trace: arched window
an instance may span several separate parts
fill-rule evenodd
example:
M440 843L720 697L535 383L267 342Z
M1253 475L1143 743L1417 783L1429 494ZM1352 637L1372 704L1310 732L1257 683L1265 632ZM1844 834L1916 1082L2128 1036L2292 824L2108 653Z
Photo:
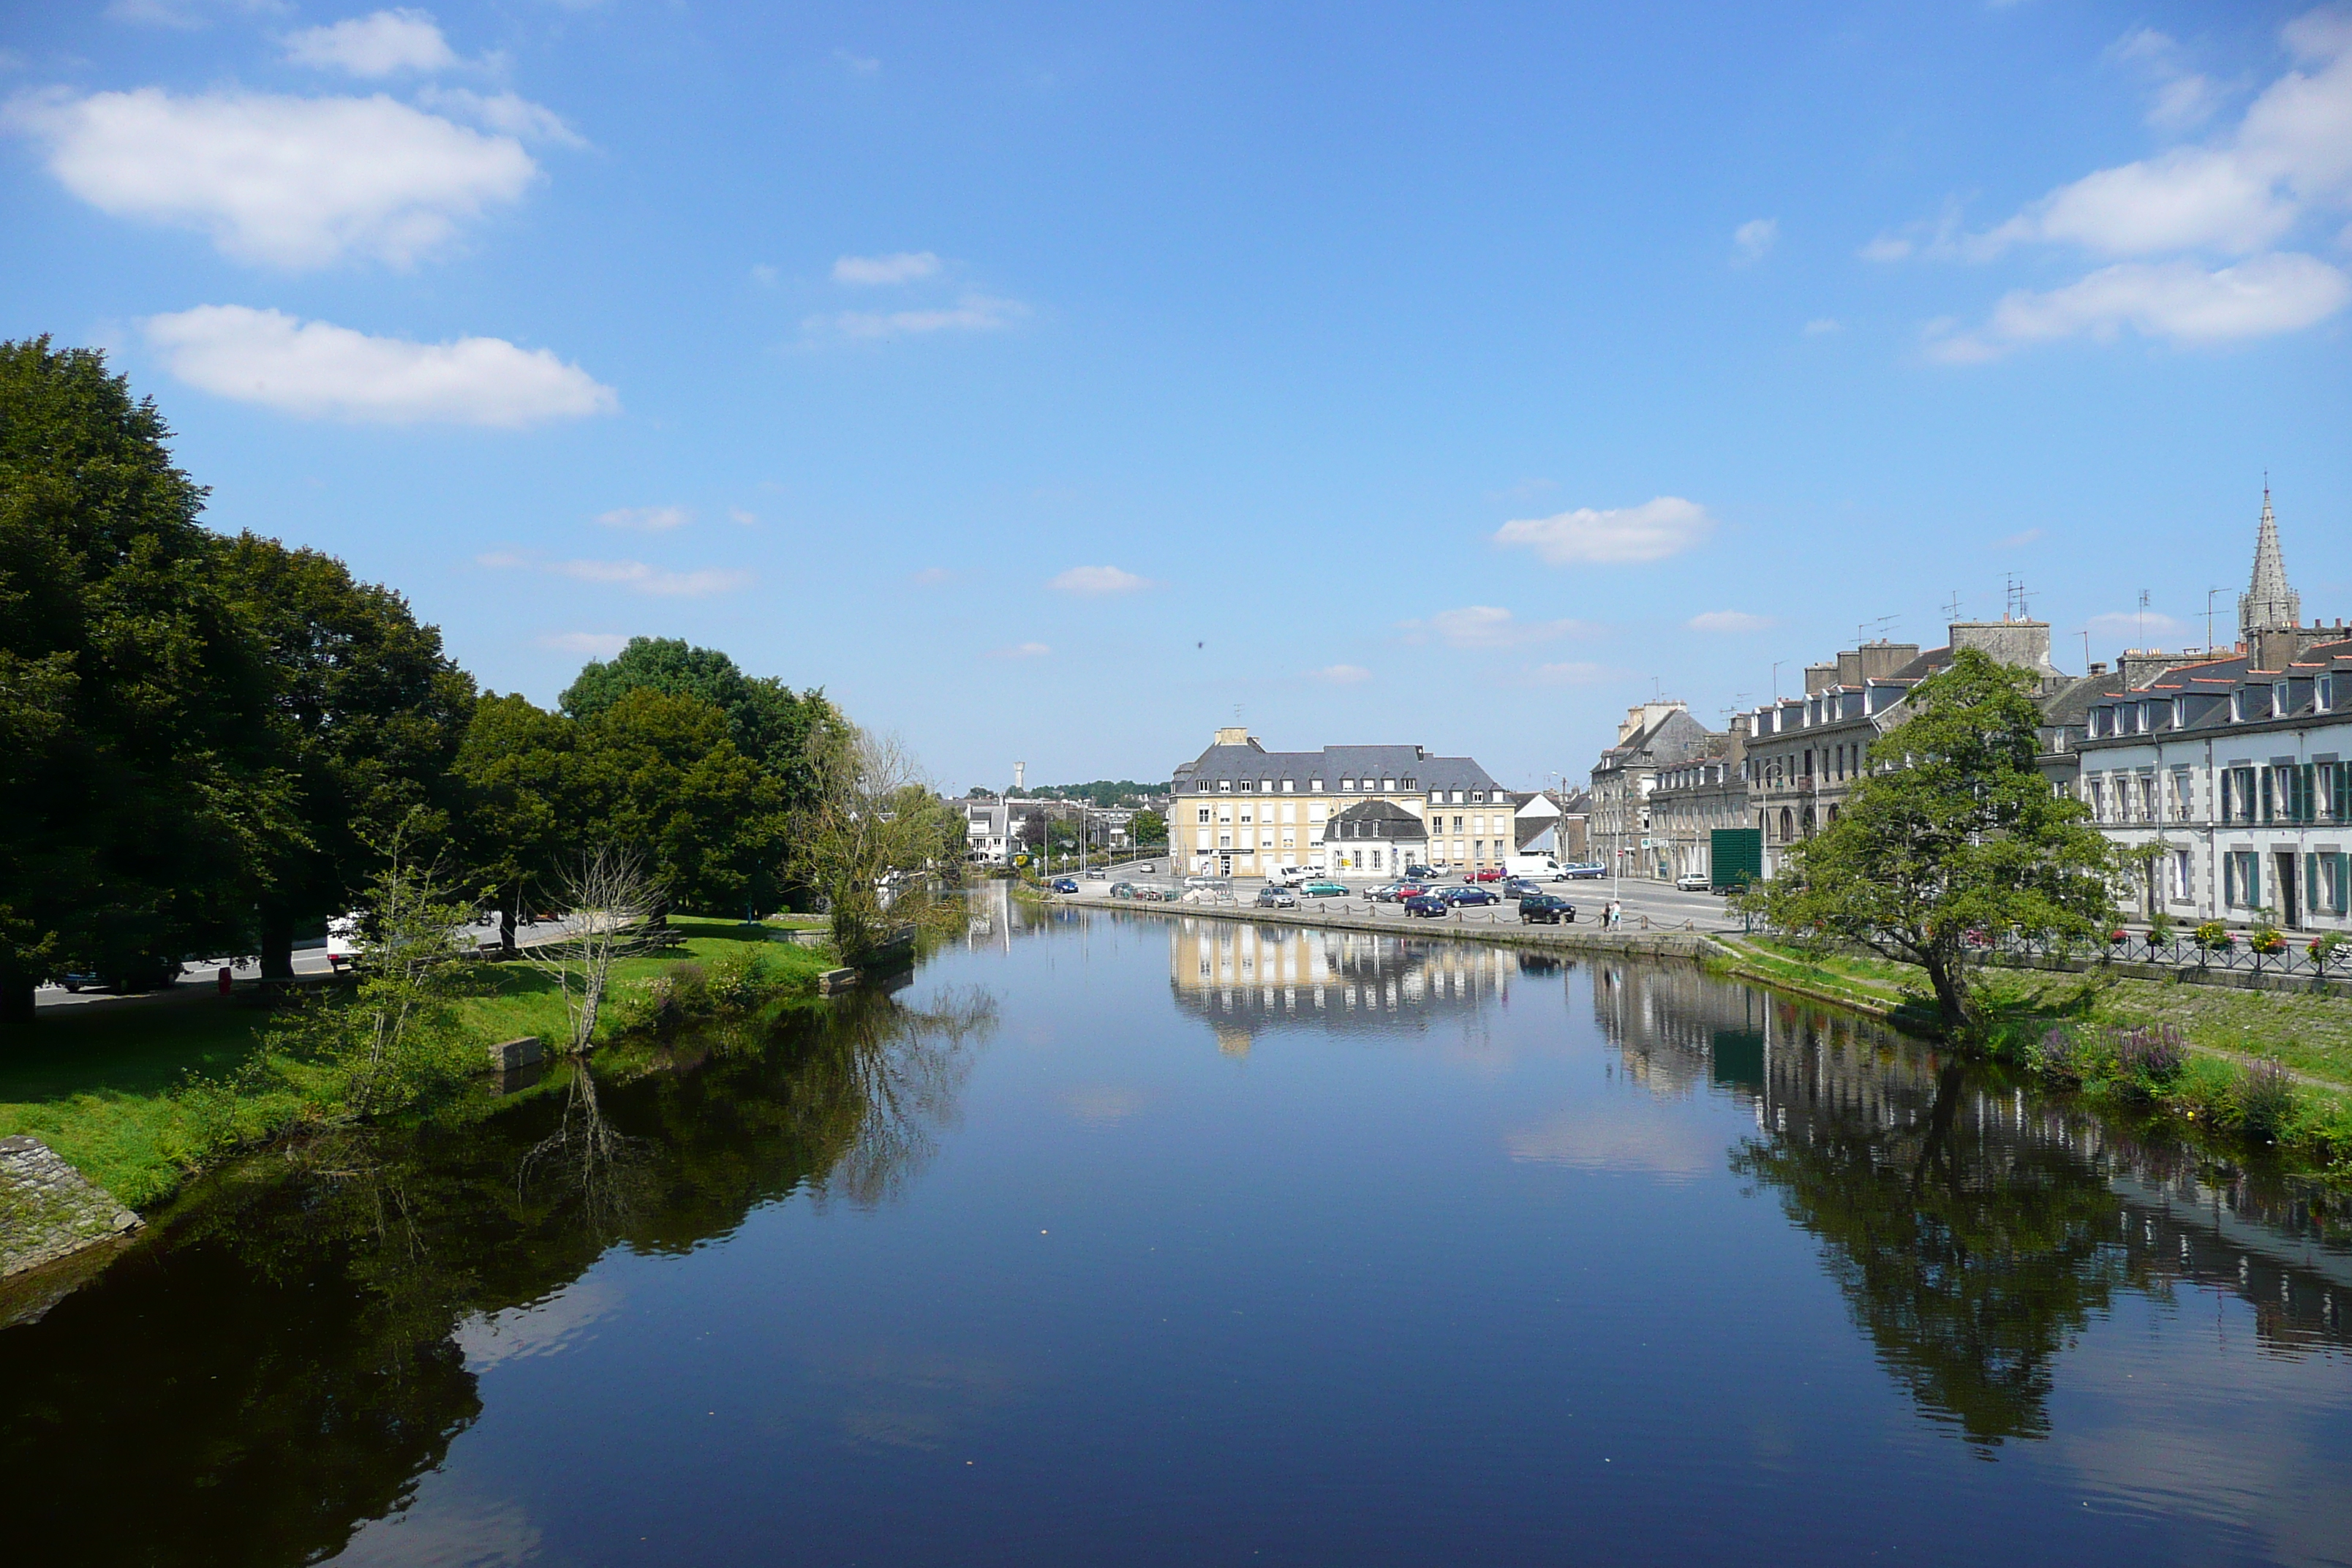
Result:
M1782 842L1790 841L1794 836L1794 819L1791 808L1784 806L1780 810L1780 837Z

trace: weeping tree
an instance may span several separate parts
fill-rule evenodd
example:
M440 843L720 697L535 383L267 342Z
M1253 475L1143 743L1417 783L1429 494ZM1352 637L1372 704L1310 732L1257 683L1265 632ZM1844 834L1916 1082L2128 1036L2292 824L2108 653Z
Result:
M1959 1033L1974 1020L1978 963L1992 941L2019 931L2079 937L2097 933L2112 918L2116 855L2082 803L2058 793L2035 767L2038 711L2029 693L2036 676L1963 648L1949 668L1921 682L1906 702L1907 716L1870 748L1869 766L1838 818L1815 836L1790 846L1782 869L1742 896L1743 906L1790 936L1850 942L1925 971L1945 1031Z
M895 741L857 731L825 756L816 801L795 816L789 869L827 899L835 947L845 963L857 965L883 943L890 923L909 912L895 906L882 885L887 873L920 871L950 860L961 852L963 830L961 818L923 783L912 760Z

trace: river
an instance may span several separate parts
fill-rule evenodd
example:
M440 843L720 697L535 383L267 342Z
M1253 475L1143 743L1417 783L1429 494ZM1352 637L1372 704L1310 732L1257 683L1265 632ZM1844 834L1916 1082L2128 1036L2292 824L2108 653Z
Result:
M465 1122L268 1154L203 1184L95 1281L0 1335L0 1531L18 1562L167 1564L1967 1563L2352 1563L2352 1247L2327 1197L1842 1018L1678 967L1152 915L1025 910L994 891L902 988L757 1039L678 1041L664 1071L560 1079Z

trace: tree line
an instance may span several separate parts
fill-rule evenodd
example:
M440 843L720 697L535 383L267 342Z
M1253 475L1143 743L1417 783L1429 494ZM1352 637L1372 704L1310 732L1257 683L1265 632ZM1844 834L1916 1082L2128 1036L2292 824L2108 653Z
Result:
M290 976L294 945L375 878L395 834L437 858L450 880L501 916L504 943L537 887L590 844L635 858L672 908L755 915L961 848L961 829L890 749L866 738L822 691L743 673L725 653L640 637L610 660L590 662L551 710L478 686L397 591L357 580L339 559L247 532L222 536L198 522L206 491L172 461L165 422L95 350L53 347L46 338L0 343L0 795L9 807L0 843L0 1029L29 1022L37 984L76 971L129 989L158 984L187 954L259 953L265 976ZM846 856L812 837L845 819L866 824L871 843Z

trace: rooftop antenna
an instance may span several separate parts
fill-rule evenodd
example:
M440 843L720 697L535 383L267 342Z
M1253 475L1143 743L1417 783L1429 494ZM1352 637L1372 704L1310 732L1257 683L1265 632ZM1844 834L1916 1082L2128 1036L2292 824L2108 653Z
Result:
M2138 595L2137 633L2139 647L2146 647L2145 627L2146 616L2150 603L2150 593L2144 587Z
M1948 622L1958 620L1962 606L1962 601L1956 589L1951 598L1944 606L1944 613Z
M2217 587L2208 589L2208 603L2206 616L2208 626L2208 635L2205 651L2210 655L2214 649L2213 625L2213 601L2214 595L2224 590Z
M1779 700L1777 678L1778 670L1786 660L1773 662L1772 668L1773 693L1773 700L1777 703Z

